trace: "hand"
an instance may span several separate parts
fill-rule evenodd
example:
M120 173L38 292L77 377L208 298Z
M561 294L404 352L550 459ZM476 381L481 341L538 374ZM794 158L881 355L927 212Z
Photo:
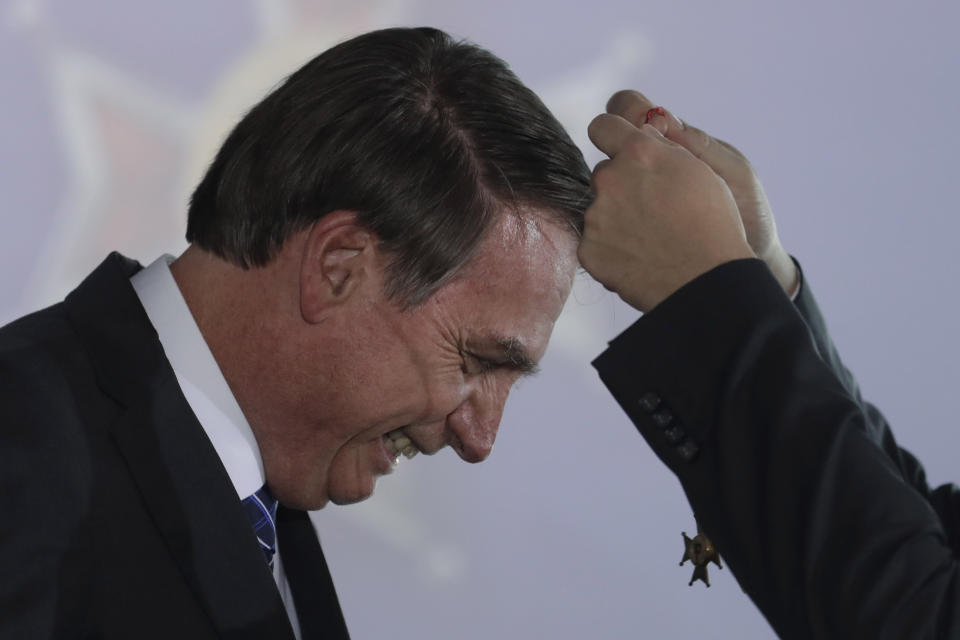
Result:
M593 173L595 200L586 212L584 233L577 253L582 266L607 288L616 292L630 305L642 311L649 311L683 285L712 268L730 260L755 256L748 244L733 195L725 182L709 167L680 145L668 140L650 125L635 126L618 115L601 114L591 122L588 132L593 143L611 158L599 163Z
M799 278L795 264L780 243L772 211L756 172L743 154L726 142L713 138L701 130L684 123L664 108L664 115L653 115L649 123L668 139L679 144L703 161L726 182L735 199L750 247L758 257L764 260L786 292L792 295ZM607 112L620 116L638 127L645 123L647 112L656 106L638 91L624 90L613 95L607 105Z

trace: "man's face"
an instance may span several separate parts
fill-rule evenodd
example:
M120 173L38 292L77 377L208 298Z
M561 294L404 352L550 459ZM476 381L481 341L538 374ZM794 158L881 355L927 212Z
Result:
M324 385L325 418L330 418L326 450L320 453L314 477L327 486L315 496L342 504L364 499L373 492L377 476L391 472L397 453L388 440L406 437L418 451L431 454L449 445L468 463L485 460L492 448L508 393L517 379L534 371L545 350L555 322L570 291L576 268L576 242L570 232L537 216L524 222L508 214L488 235L469 264L418 308L405 311L384 297L357 307L348 325L340 329L350 353Z

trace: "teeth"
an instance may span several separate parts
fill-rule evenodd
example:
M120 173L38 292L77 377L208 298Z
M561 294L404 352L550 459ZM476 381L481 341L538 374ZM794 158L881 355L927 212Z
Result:
M403 432L402 429L396 429L388 434L389 437L386 440L388 444L388 450L399 459L401 452L407 459L411 459L419 453L419 449L412 442Z
M395 460L395 465L399 458L401 452L396 446L392 439L386 437L385 441L385 445L387 449L390 454Z

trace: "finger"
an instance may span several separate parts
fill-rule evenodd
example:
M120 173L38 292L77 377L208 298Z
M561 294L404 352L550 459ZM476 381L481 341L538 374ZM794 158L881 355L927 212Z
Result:
M648 123L655 127L663 135L669 138L673 135L679 135L685 127L684 123L669 110L661 106L657 106L650 109L646 112L645 117Z
M643 94L635 90L623 90L616 92L607 102L607 113L620 116L638 128L648 123L669 140L678 143L714 169L721 169L731 162L730 154L743 158L741 154L729 144L711 137L702 130L686 125L669 110L656 105Z
M680 148L680 145L667 138L658 126L652 121L642 125L639 129L641 132L646 133L660 142L667 145Z
M633 90L621 90L614 94L608 101L606 107L607 113L618 115L638 128L647 122L647 112L656 106L640 92Z
M665 137L685 148L719 174L723 175L729 170L736 170L743 162L743 156L732 146L711 136L702 130L681 121L668 110L664 110L664 115L656 118L658 123L666 127Z
M649 124L658 130L664 136L671 139L671 134L684 129L683 123L668 110L656 105L642 94L634 90L623 90L614 94L607 103L607 112L612 114L619 115L639 128L644 124Z
M592 120L588 127L588 136L595 146L610 157L614 157L630 139L640 133L638 129L621 117L609 114L600 114Z

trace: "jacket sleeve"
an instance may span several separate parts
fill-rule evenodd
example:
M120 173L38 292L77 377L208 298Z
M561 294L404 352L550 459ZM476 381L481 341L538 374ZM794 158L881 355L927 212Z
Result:
M960 491L953 483L932 489L928 485L923 467L911 453L898 445L891 429L881 412L871 403L864 401L855 378L843 363L827 329L826 323L808 283L801 270L801 287L795 299L796 307L808 326L814 346L821 358L830 368L847 392L860 406L864 414L867 436L883 449L900 470L904 480L925 497L943 522L953 549L960 550Z
M853 380L836 355L809 291L802 291L794 307L761 260L727 262L688 284L620 335L594 363L608 388L661 460L676 473L700 522L745 590L782 638L935 638L960 636L960 573L957 562L958 499L955 486L927 490L921 467L913 457L897 448L879 411L863 402Z

